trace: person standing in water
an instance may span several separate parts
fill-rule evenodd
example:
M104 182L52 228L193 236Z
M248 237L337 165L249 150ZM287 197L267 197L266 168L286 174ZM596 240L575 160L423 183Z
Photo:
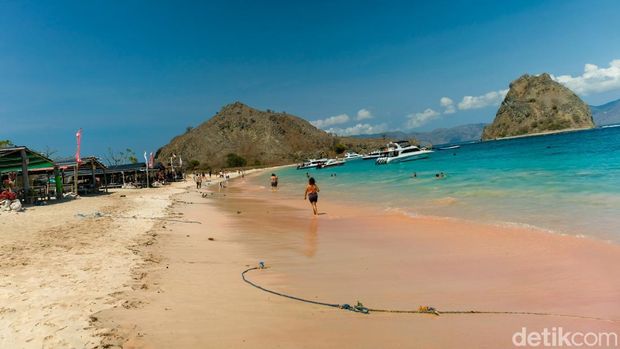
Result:
M318 210L317 205L319 188L316 184L315 180L312 176L311 178L309 178L308 184L306 188L304 196L304 201L307 197L308 198L313 210L314 215L318 215Z
M270 178L271 187L272 191L276 191L277 190L278 182L278 177L274 174L276 173L272 173L271 177Z

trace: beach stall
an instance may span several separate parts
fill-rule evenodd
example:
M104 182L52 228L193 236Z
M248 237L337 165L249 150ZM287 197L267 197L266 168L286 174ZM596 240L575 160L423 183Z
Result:
M109 166L106 171L107 188L139 188L149 186L159 186L165 182L165 167L158 163L154 167L147 170L146 163L142 162L137 163Z
M137 162L137 163L109 166L107 173L107 182L109 188L139 188L143 186L142 182L146 182L145 178L146 170L146 163L142 162Z
M16 197L27 203L31 203L39 199L49 199L51 190L49 181L38 181L31 173L39 173L48 169L54 170L54 164L52 160L43 155L24 146L13 146L15 147L0 148L0 178L2 185L0 192L7 193L14 193Z
M107 189L106 175L107 171L107 167L95 156L81 158L79 165L74 158L70 158L57 161L56 164L60 171L63 185L66 188L65 191L72 191L81 194L94 194L99 192L101 188Z

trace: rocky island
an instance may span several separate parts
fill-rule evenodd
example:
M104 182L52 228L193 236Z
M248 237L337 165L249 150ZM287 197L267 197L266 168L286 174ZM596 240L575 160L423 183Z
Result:
M488 140L502 138L564 131L569 130L593 128L594 124L591 111L588 105L569 89L552 79L548 73L535 76L525 74L511 83L510 88L496 115L494 122L485 128L482 135L482 140Z

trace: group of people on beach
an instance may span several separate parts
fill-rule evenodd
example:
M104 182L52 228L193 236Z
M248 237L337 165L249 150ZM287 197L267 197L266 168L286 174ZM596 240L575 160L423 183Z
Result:
M196 184L196 189L201 189L203 181L206 181L207 175L210 180L213 176L213 172L210 168L208 172L196 172L193 174L194 180ZM228 171L221 170L215 174L217 178L222 178L225 180L220 182L220 188L224 187L225 183L230 177L230 172ZM245 171L240 169L236 172L244 179Z

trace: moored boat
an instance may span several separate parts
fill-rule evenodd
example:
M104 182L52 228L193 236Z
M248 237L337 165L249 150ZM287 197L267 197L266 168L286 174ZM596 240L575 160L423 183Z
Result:
M339 159L335 158L337 159L330 159L323 163L317 166L317 169L327 168L329 167L340 166L345 164L345 162L343 159Z
M442 150L448 150L459 149L460 147L460 145L454 145L450 146L440 147L437 149Z
M367 154L362 156L363 161L364 160L368 160L375 159L388 155L386 154L391 150L388 148L383 148L383 149L371 151L371 152Z
M363 157L362 155L355 152L347 152L349 153L345 153L344 160L346 161L350 161L362 159Z
M397 142L393 142L388 145L389 150L385 156L380 157L376 159L375 164L385 164L402 162L409 161L426 158L434 151L412 145L407 141L399 141Z
M328 159L310 159L305 162L297 166L297 169L307 169L316 168L320 165L328 161Z

